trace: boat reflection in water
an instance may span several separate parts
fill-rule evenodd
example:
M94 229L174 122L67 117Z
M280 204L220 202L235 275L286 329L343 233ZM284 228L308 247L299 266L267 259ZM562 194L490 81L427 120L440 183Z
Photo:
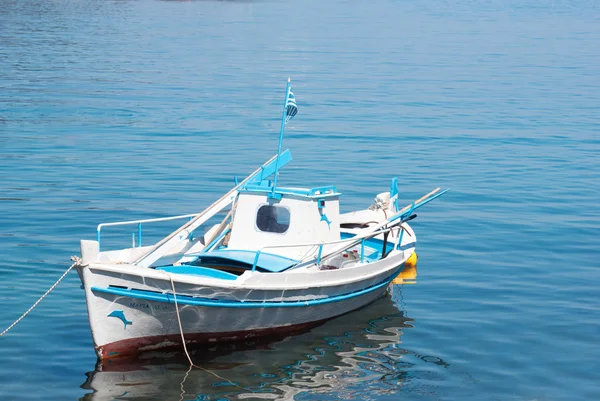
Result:
M146 354L135 360L99 362L82 387L94 391L84 396L82 400L180 400L253 399L292 399L300 393L308 393L310 399L356 397L367 392L373 394L380 393L388 395L399 392L415 373L429 370L428 379L438 370L448 366L438 358L421 356L400 347L403 330L411 328L413 322L401 309L401 286L391 286L389 295L361 309L332 320L307 332L268 342L262 340L197 349L190 352L194 363L203 369L190 369L184 353L166 353Z

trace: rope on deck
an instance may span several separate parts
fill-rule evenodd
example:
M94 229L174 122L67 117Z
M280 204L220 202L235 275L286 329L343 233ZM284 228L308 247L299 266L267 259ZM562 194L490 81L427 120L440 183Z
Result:
M62 275L34 304L24 313L6 329L0 333L0 337L4 336L8 332L35 308L66 276L75 266L81 265L81 259L75 255L70 258L74 262Z

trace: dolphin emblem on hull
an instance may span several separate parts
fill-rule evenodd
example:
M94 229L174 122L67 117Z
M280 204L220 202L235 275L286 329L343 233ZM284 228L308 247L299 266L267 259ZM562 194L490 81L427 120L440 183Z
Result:
M109 317L114 317L118 318L122 321L124 325L124 329L126 329L127 325L131 325L132 323L132 321L127 320L124 314L123 310L115 310L106 316Z

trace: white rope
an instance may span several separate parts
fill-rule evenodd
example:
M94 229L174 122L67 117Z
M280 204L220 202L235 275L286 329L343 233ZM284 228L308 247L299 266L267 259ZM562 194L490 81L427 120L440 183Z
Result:
M34 304L22 315L0 334L0 338L4 335L9 331L25 317L60 283L69 272L74 267L81 264L81 259L76 256L72 256L71 258L74 262L62 275Z
M176 314L178 321L180 332L181 337L184 350L185 353L191 366L197 366L195 365L194 365L190 356L188 352L184 337L182 325L178 308L178 305L176 293L172 276L169 274L167 274L170 280L174 299Z
M385 210L389 208L389 201L386 201L382 199L377 196L377 197L374 198L374 203L367 208L370 210Z
M183 401L185 396L185 393L184 384L187 379L188 376L193 367L193 365L190 365L183 379L180 384L180 397L179 401Z
M168 276L170 280L173 293L174 301L180 332L181 337L184 351L188 360L190 364L190 369L186 374L181 386L182 391L181 395L182 397L185 393L183 388L183 384L192 367L195 367L213 375L218 378L225 381L234 386L247 391L254 392L250 389L241 386L235 383L230 380L218 375L212 371L202 367L194 364L188 352L185 340L181 321L180 316L175 288L173 279L170 273L163 272Z

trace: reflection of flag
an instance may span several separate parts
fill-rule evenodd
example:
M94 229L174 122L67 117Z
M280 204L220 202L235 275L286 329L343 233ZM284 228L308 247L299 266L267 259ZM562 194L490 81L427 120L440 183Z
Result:
M289 122L297 113L298 112L298 108L296 104L295 97L290 88L287 100L286 101L286 118L285 123Z

